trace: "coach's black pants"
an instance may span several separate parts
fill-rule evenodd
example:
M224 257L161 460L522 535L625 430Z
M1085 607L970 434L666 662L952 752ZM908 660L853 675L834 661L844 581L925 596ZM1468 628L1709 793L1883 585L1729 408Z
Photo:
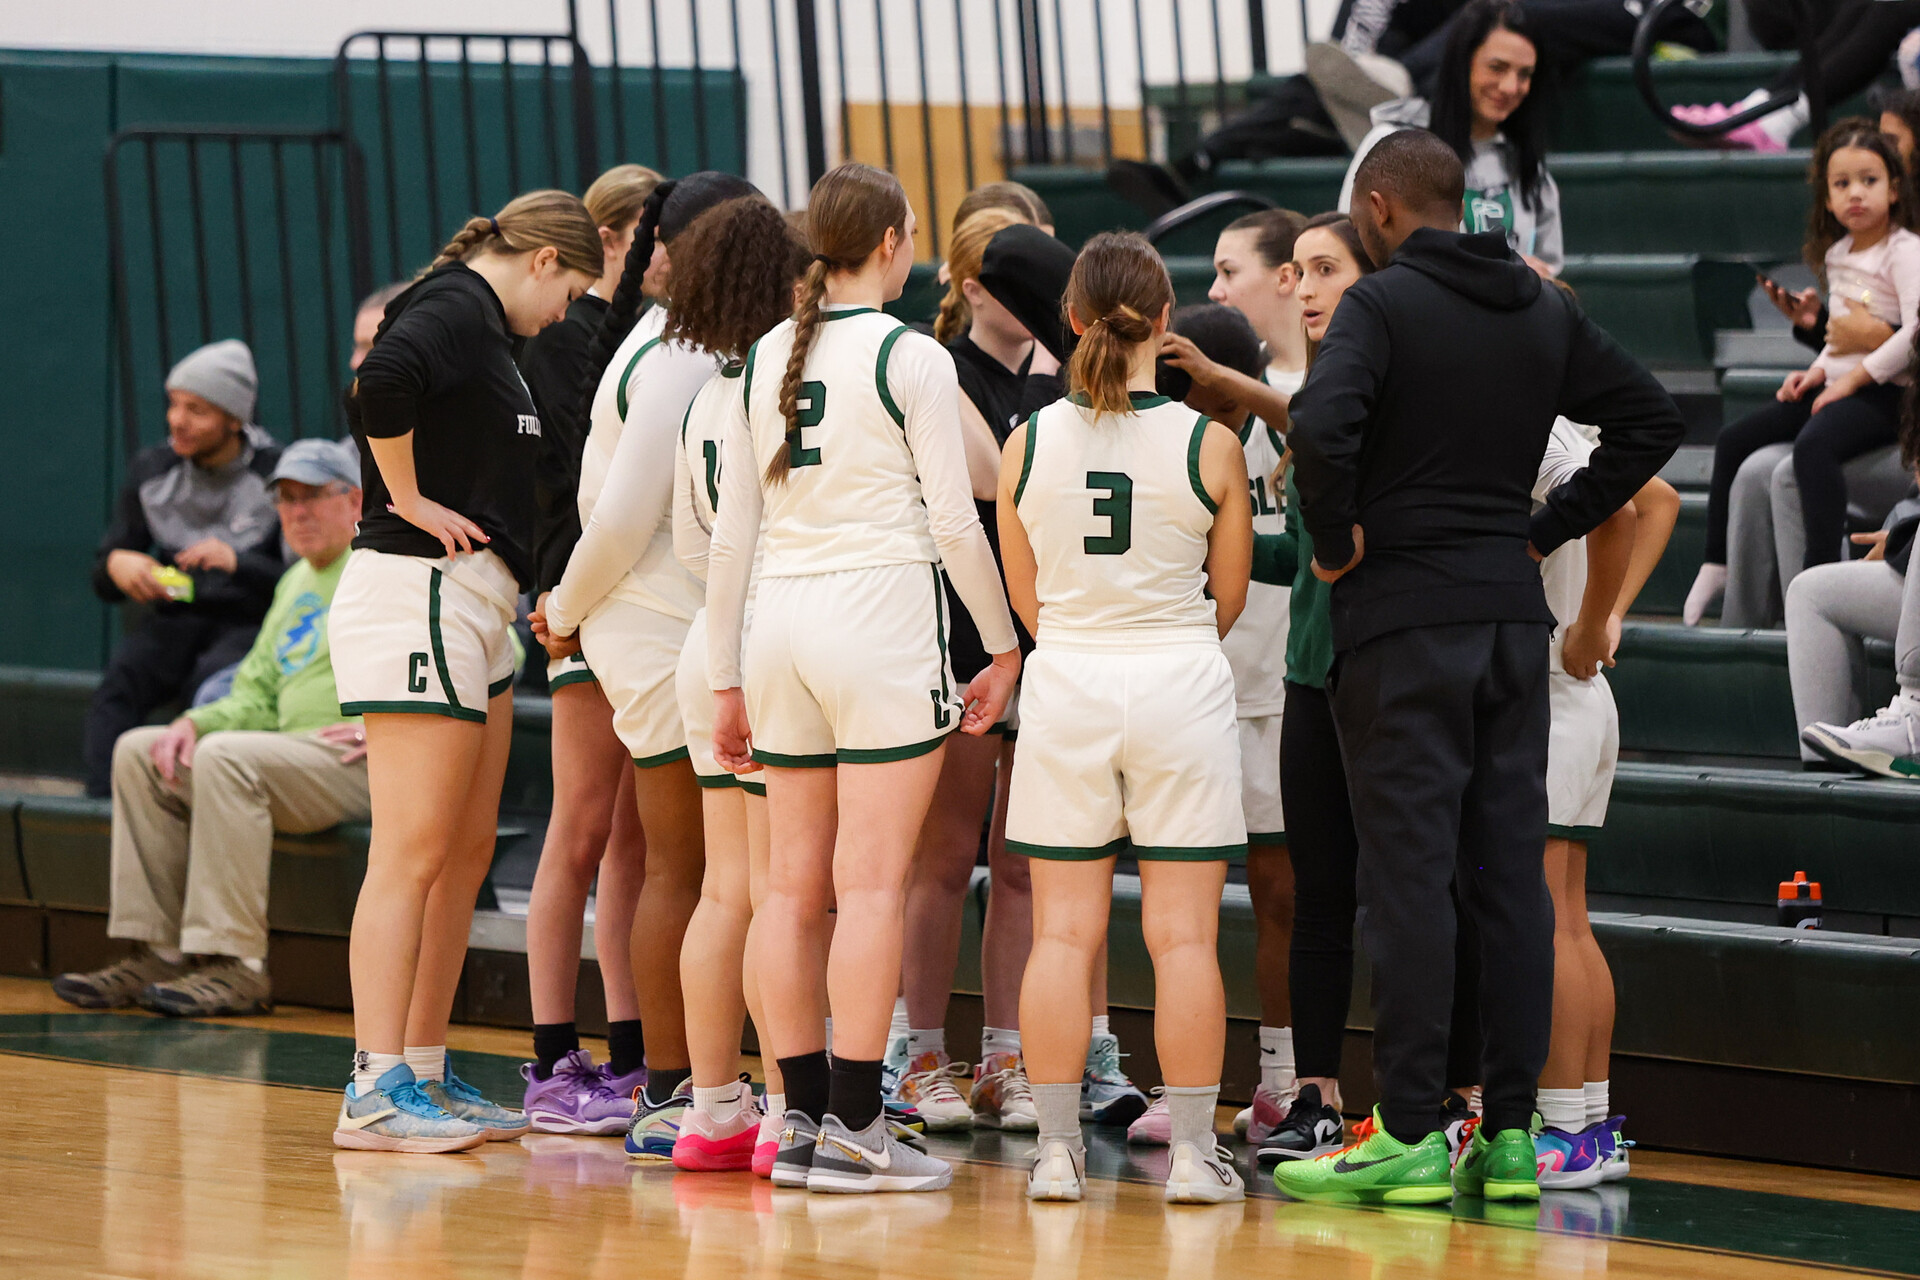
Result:
M110 795L113 750L119 735L142 724L153 711L171 702L187 700L210 675L245 658L259 630L259 622L236 622L182 610L152 613L141 626L128 632L114 651L92 699L84 725L83 746L88 795L99 797Z
M1464 623L1411 628L1379 636L1340 656L1330 681L1358 840L1358 900L1361 938L1373 970L1375 1072L1383 1122L1396 1137L1411 1142L1440 1127L1435 1103L1448 1083L1449 1018L1454 998L1456 910L1449 884L1480 940L1485 1122L1491 1132L1528 1126L1550 1036L1554 921L1541 861L1548 821L1545 781L1549 720L1545 623Z

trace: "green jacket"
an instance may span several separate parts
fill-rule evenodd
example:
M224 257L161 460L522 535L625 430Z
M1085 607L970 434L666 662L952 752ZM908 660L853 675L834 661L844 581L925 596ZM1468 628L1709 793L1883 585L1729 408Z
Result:
M230 694L186 713L200 734L229 730L261 730L306 734L355 717L342 717L331 666L327 619L334 594L349 555L342 553L326 569L317 571L304 559L298 560L282 574L256 641L238 667Z
M1284 533L1255 535L1252 578L1261 583L1290 587L1290 623L1287 647L1287 681L1323 689L1333 656L1330 616L1330 586L1312 574L1313 549L1310 535L1301 527L1298 514L1300 500L1295 486L1293 469L1289 466L1285 479Z

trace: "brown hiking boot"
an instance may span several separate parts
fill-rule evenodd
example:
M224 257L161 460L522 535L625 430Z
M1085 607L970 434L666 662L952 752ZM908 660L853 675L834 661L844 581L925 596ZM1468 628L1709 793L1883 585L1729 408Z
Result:
M273 1007L271 978L266 972L253 970L237 957L207 956L199 967L175 977L148 985L137 997L138 1004L151 1011L175 1017L237 1016L271 1012Z
M104 968L88 973L67 973L54 978L51 985L55 994L66 1002L83 1008L108 1009L132 1006L147 985L176 978L188 971L187 963L175 964L158 957L147 944L141 943L125 958Z

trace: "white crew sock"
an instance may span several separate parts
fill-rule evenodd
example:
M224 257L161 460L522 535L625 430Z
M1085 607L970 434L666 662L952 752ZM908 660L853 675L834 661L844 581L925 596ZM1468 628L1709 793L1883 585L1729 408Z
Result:
M352 1073L352 1096L360 1097L374 1088L381 1077L397 1066L404 1065L406 1060L404 1054L390 1054L367 1051L360 1051L355 1053L355 1066Z
M909 1063L924 1053L935 1052L944 1056L946 1052L945 1033L944 1027L928 1029L911 1028L907 1033L907 1054Z
M444 1082L447 1072L447 1056L446 1045L421 1047L405 1046L404 1058L418 1080Z
M1900 692L1889 707L1910 718L1920 718L1920 685L1910 685L1903 681Z
M1683 624L1689 627L1699 626L1715 600L1723 594L1728 578L1728 570L1725 564L1703 563L1683 604Z
M1109 1014L1099 1014L1092 1017L1091 1037L1097 1037L1111 1035L1111 1020Z
M1020 1032L1016 1029L985 1027L982 1034L981 1056L983 1064L989 1056L995 1054L1020 1054Z
M1207 1087L1166 1087L1164 1093L1168 1106L1171 1145L1188 1142L1200 1147L1204 1155L1211 1157L1215 1143L1214 1117L1218 1099L1219 1085Z
M1074 1082L1063 1084L1036 1083L1031 1086L1038 1122L1038 1140L1042 1145L1051 1140L1063 1141L1076 1150L1085 1151L1079 1120L1081 1084Z
M1767 135L1784 147L1789 145L1795 133L1810 124L1811 114L1809 99L1802 93L1790 107L1777 110L1762 117L1756 122ZM1767 100L1771 95L1766 89L1758 89L1734 105L1735 111L1744 110Z
M1562 1089L1543 1089L1536 1090L1536 1106L1544 1125L1567 1132L1576 1132L1586 1126L1586 1097L1584 1088Z
M1295 1065L1292 1028L1260 1026L1258 1033L1260 1053L1260 1073L1262 1086L1284 1097L1292 1092L1295 1086Z
M156 957L171 965L180 965L184 963L185 957L180 948L148 943L148 948Z
M888 1037L890 1042L907 1035L910 1028L910 1019L906 1001L903 997L897 997L890 1021Z
M784 1093L775 1093L769 1091L763 1095L763 1114L778 1117L783 1117L786 1110L786 1099Z
M744 1087L740 1081L736 1080L715 1088L703 1088L695 1085L692 1090L694 1107L715 1121L723 1123L734 1119L742 1110L742 1092Z
M1610 1114L1609 1081L1604 1080L1595 1082L1586 1082L1583 1086L1585 1123L1589 1126L1607 1120Z

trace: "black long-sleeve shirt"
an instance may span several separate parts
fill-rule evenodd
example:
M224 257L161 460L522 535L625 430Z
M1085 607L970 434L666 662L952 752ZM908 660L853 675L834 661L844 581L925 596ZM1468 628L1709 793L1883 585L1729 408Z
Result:
M441 542L388 509L392 498L366 440L411 434L419 494L469 518L489 536L488 547L505 561L524 591L533 585L534 477L542 447L542 423L533 399L515 362L504 308L486 279L459 262L429 273L393 302L382 330L361 365L348 405L350 425L361 449L364 503L355 547L435 559L446 555Z
M573 301L564 318L524 342L518 362L541 419L543 445L535 475L535 530L533 552L537 594L557 586L581 531L577 501L581 461L590 425L582 409L590 346L608 308L608 301L590 294Z
M1584 315L1569 293L1544 284L1497 233L1468 235L1421 228L1408 238L1389 266L1353 285L1343 297L1306 382L1291 402L1291 435L1303 517L1321 565L1336 568L1352 559L1354 524L1365 530L1365 557L1330 594L1335 648L1342 651L1399 628L1471 621L1553 621L1528 544L1544 554L1590 531L1626 503L1666 462L1685 435L1680 412L1656 379ZM1555 415L1599 426L1602 441L1586 468L1550 494L1542 510L1530 516L1532 488Z

